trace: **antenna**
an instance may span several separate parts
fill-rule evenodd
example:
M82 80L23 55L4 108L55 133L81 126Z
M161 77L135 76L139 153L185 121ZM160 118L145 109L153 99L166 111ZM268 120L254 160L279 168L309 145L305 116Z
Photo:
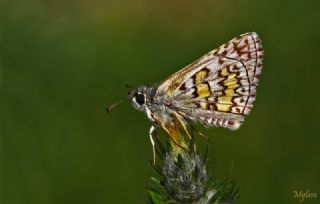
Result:
M120 100L107 107L106 108L106 112L108 113L112 112L110 111L119 104L123 102L123 100ZM132 86L127 84L124 86L128 89L132 89L134 87Z
M123 102L123 100L120 100L116 102L106 108L107 113L110 113L112 109L118 105L119 104Z

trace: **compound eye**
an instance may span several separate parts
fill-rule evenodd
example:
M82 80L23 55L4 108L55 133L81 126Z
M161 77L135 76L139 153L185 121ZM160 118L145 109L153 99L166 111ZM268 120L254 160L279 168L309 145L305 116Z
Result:
M145 102L145 98L144 94L138 93L137 93L135 97L136 98L136 102L140 105L143 105Z

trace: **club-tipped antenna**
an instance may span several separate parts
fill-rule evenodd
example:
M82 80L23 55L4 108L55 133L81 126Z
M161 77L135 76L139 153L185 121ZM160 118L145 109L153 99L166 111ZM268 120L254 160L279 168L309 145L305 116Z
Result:
M123 100L120 100L116 102L106 108L107 113L110 113L112 109L118 105L119 104L123 102Z

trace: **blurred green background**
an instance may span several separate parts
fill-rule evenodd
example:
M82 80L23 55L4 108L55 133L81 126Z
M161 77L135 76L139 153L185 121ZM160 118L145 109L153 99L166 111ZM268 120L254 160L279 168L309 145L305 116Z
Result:
M0 188L0 203L4 204L137 203L145 203L146 195L145 190L150 176L154 174L148 162L152 155L148 134L150 123L144 115L134 110L128 102L119 105L111 114L105 114L105 107L118 99L126 98L127 90L124 85L151 84L161 80L212 49L240 34L251 31L257 31L263 41L265 56L263 72L254 109L239 131L233 132L222 129L206 129L198 125L197 127L210 137L208 169L215 176L221 178L227 174L233 161L232 176L237 180L240 187L240 203L300 203L293 196L293 190L308 190L318 193L318 199L307 199L305 203L320 203L320 139L320 129L319 125L320 105L319 86L320 4L318 0L310 1L247 0L163 1L150 0L90 1L9 0L0 2L0 89L1 93Z

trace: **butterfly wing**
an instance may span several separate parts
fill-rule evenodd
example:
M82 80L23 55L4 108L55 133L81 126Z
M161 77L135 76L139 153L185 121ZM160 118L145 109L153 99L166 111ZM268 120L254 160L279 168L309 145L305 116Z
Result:
M199 59L172 75L161 84L158 89L156 95L158 98L165 97L166 103L181 115L192 120L200 122L207 126L212 127L218 126L233 129L237 129L243 121L245 115L249 114L255 100L256 88L261 71L262 66L263 52L261 41L256 33L246 33L235 38L225 44L203 56Z

